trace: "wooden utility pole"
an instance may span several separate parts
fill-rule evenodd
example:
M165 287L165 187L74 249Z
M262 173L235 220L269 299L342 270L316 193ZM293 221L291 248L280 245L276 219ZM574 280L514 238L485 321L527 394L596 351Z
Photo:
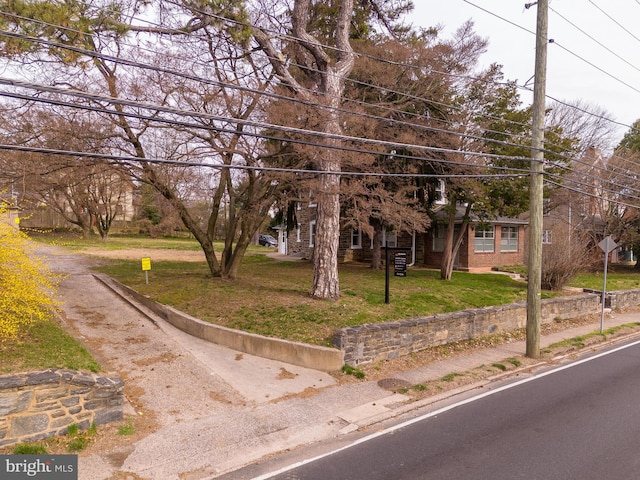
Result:
M540 354L541 292L542 264L543 189L544 161L544 124L545 110L546 80L548 13L548 0L538 0L537 5L537 17L534 90L532 113L532 140L530 186L530 213L529 236L528 269L527 312L526 337L526 356L532 358L538 358Z

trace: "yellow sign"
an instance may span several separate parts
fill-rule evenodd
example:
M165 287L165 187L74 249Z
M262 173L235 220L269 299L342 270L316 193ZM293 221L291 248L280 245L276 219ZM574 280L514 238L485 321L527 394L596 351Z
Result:
M147 271L151 270L151 260L149 257L146 257L142 258L142 269L143 271Z

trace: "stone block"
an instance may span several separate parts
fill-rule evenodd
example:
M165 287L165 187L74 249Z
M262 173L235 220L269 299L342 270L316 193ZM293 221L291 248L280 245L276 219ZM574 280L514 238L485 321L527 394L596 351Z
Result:
M18 413L27 410L33 398L33 391L15 391L17 392L4 393L0 393L0 417L5 417L8 415Z
M10 419L11 426L10 430L13 437L30 437L39 433L47 430L49 423L49 419L48 415L42 413L40 414L17 416Z
M70 395L83 395L88 393L91 392L91 388L87 387L82 387L80 388L71 388L70 393Z
M124 417L122 408L111 408L95 412L94 422L98 425L119 421L123 419Z
M74 406L79 405L80 400L78 396L71 396L60 400L60 404L65 407L70 407Z
M21 387L26 384L26 377L19 375L10 375L8 376L0 376L0 390L4 390L8 389Z
M74 376L72 383L79 385L90 386L94 386L96 383L96 379L93 375L89 374L81 373L79 373Z
M55 388L38 390L36 392L36 402L39 403L45 402L51 400L55 400L67 396L69 389L65 386L60 387L56 386Z
M64 417L59 418L51 422L50 428L53 428L58 429L62 427L67 427L73 423L74 423L74 419L72 417L68 416L64 416Z
M60 378L56 371L52 370L45 370L47 371L35 372L27 374L27 376L25 385L32 385L55 384L59 384Z

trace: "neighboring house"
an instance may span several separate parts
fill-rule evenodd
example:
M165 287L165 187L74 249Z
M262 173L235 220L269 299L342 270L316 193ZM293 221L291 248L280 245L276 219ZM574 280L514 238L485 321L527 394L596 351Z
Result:
M481 221L476 217L472 217L461 245L454 260L454 269L472 272L490 271L492 268L523 264L525 260L525 228L528 222L522 219L503 217ZM436 220L430 229L425 235L425 246L424 266L435 268L439 268L442 262L446 231L445 219L446 215L445 210L441 209L435 215ZM456 238L463 223L465 208L462 206L457 208L455 220L455 231L454 235Z
M594 246L606 236L606 225L601 213L607 209L607 197L600 187L599 180L606 168L606 164L599 150L591 146L579 161L572 165L572 173L566 177L566 181L575 180L580 185L579 192L563 188L556 189L551 194L550 198L545 200L543 211L543 232L542 241L543 245L561 244L572 250L572 243L578 241L590 244L584 246ZM614 251L612 261L622 261L630 252L626 253L622 250Z

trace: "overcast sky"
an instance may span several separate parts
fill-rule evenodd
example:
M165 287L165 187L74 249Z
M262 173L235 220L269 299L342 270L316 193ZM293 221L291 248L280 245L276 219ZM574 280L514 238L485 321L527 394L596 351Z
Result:
M563 101L583 100L608 110L616 121L630 126L640 115L640 0L550 0L548 37L555 41L548 47L547 95ZM431 26L439 24L445 27L442 35L447 39L465 21L471 19L478 34L489 39L489 49L482 59L483 66L494 62L502 65L506 80L516 80L521 85L533 76L535 59L535 35L523 30L536 31L537 6L525 9L526 0L414 0L415 10L410 20L416 25ZM530 104L533 96L520 89L521 98L524 104ZM628 127L623 126L619 128L620 137L627 131Z

